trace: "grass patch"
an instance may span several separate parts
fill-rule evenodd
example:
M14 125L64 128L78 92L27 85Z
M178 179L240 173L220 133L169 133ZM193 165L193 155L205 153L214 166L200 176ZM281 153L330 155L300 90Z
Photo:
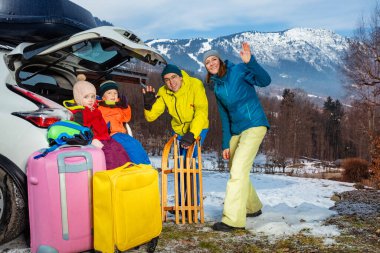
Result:
M190 229L186 229L186 228L179 229L179 227L175 226L164 226L162 232L165 236L165 239L170 240L178 240L183 239L190 238L195 235L192 233L195 232Z
M380 215L376 216L378 217L359 218L356 216L339 216L330 218L325 222L338 226L341 230L341 235L335 238L336 244L336 248L344 250L347 252L380 252L380 239L376 232L380 227Z
M201 241L199 244L199 247L205 249L207 249L208 252L213 253L217 253L222 252L218 245L214 242L205 241Z
M325 243L325 238L313 236L308 229L302 230L298 234L275 240L273 237L261 234L254 234L246 230L237 230L230 233L216 232L211 229L211 224L193 224L177 225L173 223L164 223L163 229L156 252L160 253L167 252L185 253L196 252L206 252L217 253L221 252L242 253L325 253L349 253L376 252L380 253L380 239L376 232L379 228L380 221L380 217L373 217L367 220L360 219L356 217L342 216L336 216L325 221L326 225L336 225L341 231L341 235L333 238L329 239L329 243Z

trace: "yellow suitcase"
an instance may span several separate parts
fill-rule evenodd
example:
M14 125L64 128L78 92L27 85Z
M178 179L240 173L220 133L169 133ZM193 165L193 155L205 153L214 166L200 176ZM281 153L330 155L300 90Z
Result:
M111 253L130 249L148 242L148 252L154 252L162 227L159 189L158 172L149 165L128 163L122 166L113 170L102 171L95 173L93 177L93 200L94 222L94 247L95 251L105 253Z

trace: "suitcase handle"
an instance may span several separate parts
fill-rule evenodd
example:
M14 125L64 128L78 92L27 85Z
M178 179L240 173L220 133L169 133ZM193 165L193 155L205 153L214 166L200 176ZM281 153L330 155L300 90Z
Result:
M92 157L88 152L82 151L70 151L72 152L60 153L57 158L58 162L58 169L59 173L74 173L81 172L87 170L92 170L92 163L93 165ZM84 162L79 163L75 164L66 164L65 162L65 158L69 158L71 157L84 157L86 161Z
M127 162L126 164L122 165L124 168L125 169L135 166L137 165L131 162Z
M85 151L69 151L71 152L60 153L57 157L59 177L60 191L61 212L62 226L62 240L69 240L69 236L68 215L67 206L66 185L66 181L65 177L66 173L76 173L84 171L87 171L88 176L89 196L89 203L90 209L92 206L92 177L93 169L92 171L93 163L91 154ZM65 158L70 158L72 157L84 157L85 161L80 163L72 164L65 164ZM92 215L92 208L90 212ZM92 223L91 226L92 229Z

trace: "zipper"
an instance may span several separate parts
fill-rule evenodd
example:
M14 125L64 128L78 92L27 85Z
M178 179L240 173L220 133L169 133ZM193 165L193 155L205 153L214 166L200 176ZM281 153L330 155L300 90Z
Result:
M246 105L248 113L249 119L252 120L251 117L251 115L250 110L248 105Z
M174 105L175 109L175 110L179 119L182 125L183 123L177 109L177 100L175 96L173 94L173 96L175 100L175 107Z
M228 92L227 88L225 84L225 82L223 82L223 86L225 90L226 95L228 98Z
M178 118L179 119L182 126L181 131L182 129L182 133L184 133L184 129L186 125L186 123L190 123L188 122L183 122L181 118L177 109L177 100L175 96L173 94L172 96L174 97L175 101L175 105L174 107L177 114Z

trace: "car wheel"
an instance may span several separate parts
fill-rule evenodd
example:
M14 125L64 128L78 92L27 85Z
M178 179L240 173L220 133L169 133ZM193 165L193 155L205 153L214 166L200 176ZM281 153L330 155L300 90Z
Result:
M19 189L18 189L13 180L0 166L0 245L13 239L17 237L24 230L26 223L26 211L27 211L24 199L23 199Z

